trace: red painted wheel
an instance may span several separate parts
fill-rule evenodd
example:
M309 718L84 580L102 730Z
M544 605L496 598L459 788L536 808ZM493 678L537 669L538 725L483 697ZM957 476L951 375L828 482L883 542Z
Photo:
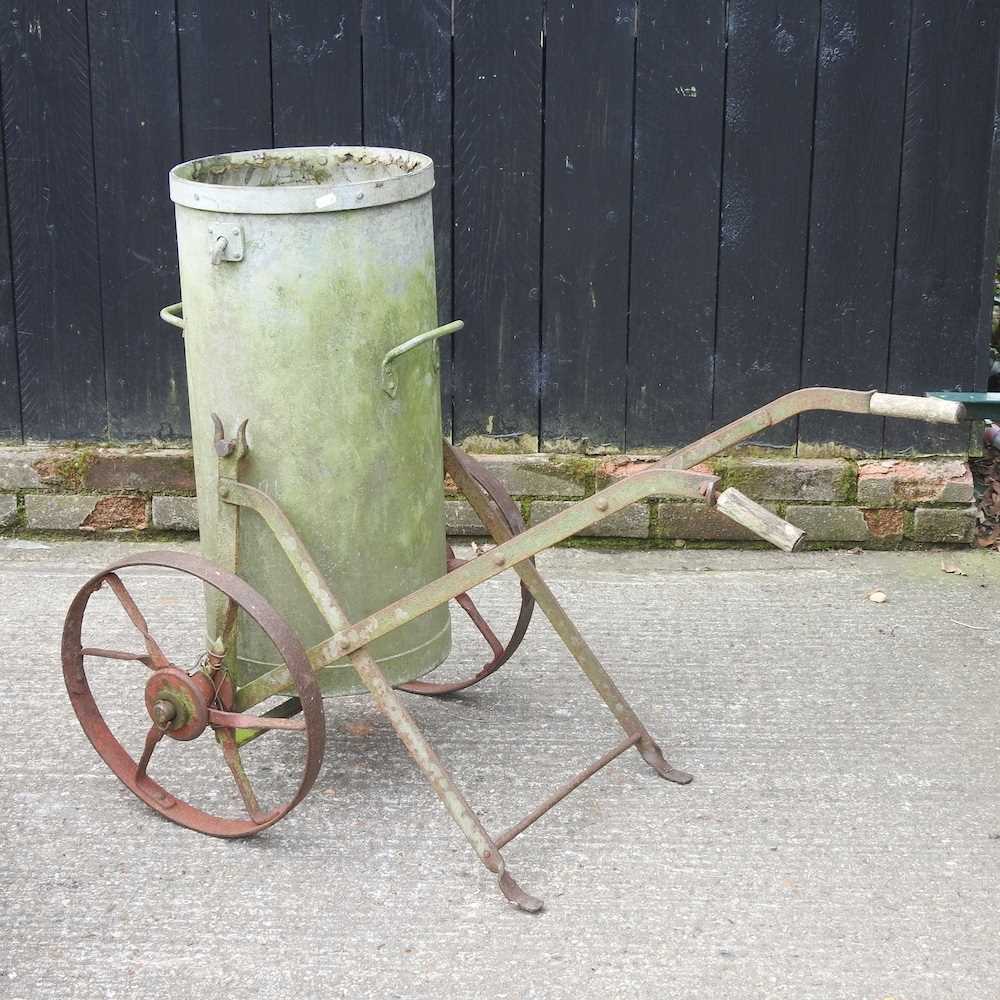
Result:
M499 640L494 630L479 611L469 594L464 593L455 598L456 602L466 613L490 648L492 656L473 676L460 681L440 683L418 680L399 685L399 689L415 694L435 696L453 693L475 685L495 672L510 659L523 640L531 621L535 602L528 588L521 582L519 614L511 635L505 643ZM471 476L487 495L513 536L522 532L527 528L519 508L498 480L490 474L486 468L457 447L445 444L445 467L450 462L456 462ZM457 559L450 544L447 548L449 572L464 564L466 560Z
M249 836L277 823L306 796L318 773L324 756L325 726L322 698L304 648L291 629L263 597L241 579L192 554L165 551L145 553L119 561L89 580L72 601L63 628L62 653L64 678L73 708L90 742L117 777L144 802L171 821L209 835L228 838ZM160 575L151 583L147 574L120 573L156 567L200 581L227 598L223 642L235 641L237 614L240 610L268 636L293 679L298 703L291 703L303 718L289 718L288 707L265 716L233 712L233 686L222 665L224 651L213 647L202 651L193 667L184 667L170 658L122 577L135 575L139 585L160 595L159 603L180 604L179 598L161 596L176 589ZM196 741L207 730L213 732L222 752L217 772L226 784L221 796L213 784L206 795L212 810L195 805L170 791L149 774L150 763L168 755L154 753L161 744L177 743L177 750ZM272 808L263 807L243 761L239 745L269 730L284 731L306 742L301 776L293 792ZM117 724L140 708L149 726L138 760L129 753L98 706L86 665L95 661L114 662L123 673L100 683L117 696L111 720ZM123 627L122 610L144 645L144 652L124 651L90 642L93 631ZM216 815L217 801L234 789L241 799L241 816ZM107 587L120 608L109 607L111 598L91 604L92 598ZM125 669L122 660L135 662L148 670L144 684L135 668ZM190 645L190 627L181 631ZM146 600L157 603L152 592Z

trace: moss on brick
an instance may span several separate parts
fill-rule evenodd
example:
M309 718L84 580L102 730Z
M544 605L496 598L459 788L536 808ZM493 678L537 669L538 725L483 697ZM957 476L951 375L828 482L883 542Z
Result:
M87 472L97 459L97 449L93 446L85 446L74 450L68 454L55 454L44 458L34 464L35 469L42 480L47 484L78 492L84 488Z
M839 458L850 460L856 460L870 456L865 451L832 442L822 443L818 442L814 443L800 442L797 448L797 457L801 459Z
M6 494L0 496L0 532L14 532L23 526L24 516L23 505L16 495Z
M492 455L523 454L532 454L538 452L538 442L535 436L524 434L513 436L496 437L484 434L467 436L461 443L461 448L469 454Z
M856 487L856 474L854 465L841 459L809 459L787 461L773 458L763 459L727 458L716 463L716 471L726 488L736 488L754 500L789 500L808 503L823 502L845 502L854 494Z
M542 443L541 452L548 454L577 454L595 457L603 457L621 454L621 450L618 446L607 443L595 444L587 438L575 439L571 438L546 439Z
M553 468L560 476L569 478L576 482L583 487L585 494L593 493L595 481L595 474L598 463L596 459L580 455L551 455L550 461ZM544 466L532 469L545 474L549 474Z
M853 462L849 462L845 467L837 485L838 492L842 492L844 502L852 504L857 503L858 477L858 469L857 464Z
M975 507L934 508L928 507L919 507L913 512L909 535L915 541L932 544L968 544L973 540L975 528Z
M648 537L650 518L649 503L638 502L629 505L618 511L608 514L579 532L580 537L643 538ZM536 500L532 502L531 525L534 526L548 518L567 510L573 505L572 501L556 500L552 501Z

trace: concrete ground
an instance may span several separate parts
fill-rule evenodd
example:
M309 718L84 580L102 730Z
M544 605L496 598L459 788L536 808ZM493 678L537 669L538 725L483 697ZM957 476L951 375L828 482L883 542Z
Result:
M128 793L92 751L72 714L59 673L62 614L77 586L127 545L0 542L0 668L5 720L0 743L0 996L11 998L498 998L867 998L1000 998L1000 697L995 614L1000 592L1000 556L985 552L879 554L674 551L646 553L551 552L539 564L676 765L696 775L687 788L662 782L631 752L582 787L505 851L512 873L548 907L533 918L504 902L384 723L363 697L327 702L328 757L313 792L292 815L252 841L215 841L167 823ZM537 618L520 653L497 676L450 702L407 699L491 828L499 831L617 739L615 728L545 621ZM137 596L171 641L183 644L199 634L197 590L155 571L136 577ZM97 661L110 716L142 745L141 666ZM193 783L222 774L209 739L159 750L150 771L168 785L173 767ZM279 776L296 765L297 737L278 734L248 748ZM134 644L132 628L112 606L95 619L104 645ZM510 620L509 585L504 577L482 588L482 607ZM458 657L468 669L476 653L456 615ZM889 596L883 605L866 600L876 586Z

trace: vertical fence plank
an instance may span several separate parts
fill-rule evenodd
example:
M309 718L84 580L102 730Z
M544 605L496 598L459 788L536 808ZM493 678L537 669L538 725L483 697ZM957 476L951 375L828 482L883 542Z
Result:
M998 62L994 98L994 111L989 172L987 185L985 219L979 281L979 318L975 327L975 334L981 346L977 351L975 381L975 386L981 389L987 387L993 364L992 352L988 349L992 341L994 303L998 265L1000 257L1000 30L998 30Z
M364 136L366 144L412 149L430 155L434 161L435 179L433 202L439 320L443 323L452 319L452 135L451 0L426 0L411 4L392 3L387 0L366 0L363 9ZM451 344L441 344L441 375L445 432L451 433Z
M183 151L186 159L231 151L272 147L273 143L269 49L269 27L266 0L211 0L177 0L180 53L183 137Z
M455 213L454 266L455 314L468 324L454 343L455 439L474 433L538 433L538 386L541 184L542 0L513 0L501 6L485 0L457 0L455 11L454 209Z
M546 43L545 126L541 389L541 429L543 438L586 437L596 444L625 445L626 344L634 71L634 4L589 0L550 0L547 6Z
M6 158L4 154L4 145L0 141L0 441L19 443L22 437L21 412L14 303L13 266L10 250L10 234L8 216L7 181ZM0 101L3 94L3 84L0 78Z
M627 446L679 445L706 432L711 422L725 63L725 0L696 4L654 0L640 4L636 76L635 152L632 221L631 285L629 322Z
M0 71L3 79L4 125L24 435L29 438L96 438L106 434L107 413L100 320L99 281L86 17L84 0L40 0L30 4L5 4L0 10Z
M273 92L274 142L275 147L326 144L360 144L362 140L361 50L361 0L340 0L330 3L318 3L313 0L271 0L271 68Z
M888 385L889 391L922 394L926 389L978 389L990 330L983 320L981 275L985 257L994 255L996 247L986 245L986 208L990 190L999 10L991 0L972 0L959 4L942 4L927 0L914 0L906 107ZM886 421L886 450L960 451L968 444L961 430L902 421Z
M167 173L181 156L176 25L172 5L135 4L127 0L90 0L89 11L95 161L100 239L102 304L110 434L117 439L176 438L190 434L182 338L158 318L159 308L179 298L173 213L168 193Z
M730 0L723 194L719 262L717 350L713 413L715 422L727 421L799 386L803 306L808 223L814 89L820 4L783 1L765 4L752 0ZM796 429L787 423L765 436L772 443L791 444Z
M884 389L888 354L899 183L898 170L902 138L910 0L891 0L883 4L858 4L856 0L824 0L816 106L811 219L801 384ZM802 415L798 434L801 442L837 442L877 454L882 447L882 423L869 417L817 413Z

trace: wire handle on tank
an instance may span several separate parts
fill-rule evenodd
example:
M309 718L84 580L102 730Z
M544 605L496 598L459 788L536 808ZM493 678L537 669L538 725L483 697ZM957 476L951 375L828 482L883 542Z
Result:
M392 362L404 354L424 344L459 331L464 328L464 322L459 319L448 324L437 327L411 338L387 352L381 361L381 375L383 391L390 397L395 397L398 387L398 383ZM435 347L434 364L436 370L439 364L439 357Z

